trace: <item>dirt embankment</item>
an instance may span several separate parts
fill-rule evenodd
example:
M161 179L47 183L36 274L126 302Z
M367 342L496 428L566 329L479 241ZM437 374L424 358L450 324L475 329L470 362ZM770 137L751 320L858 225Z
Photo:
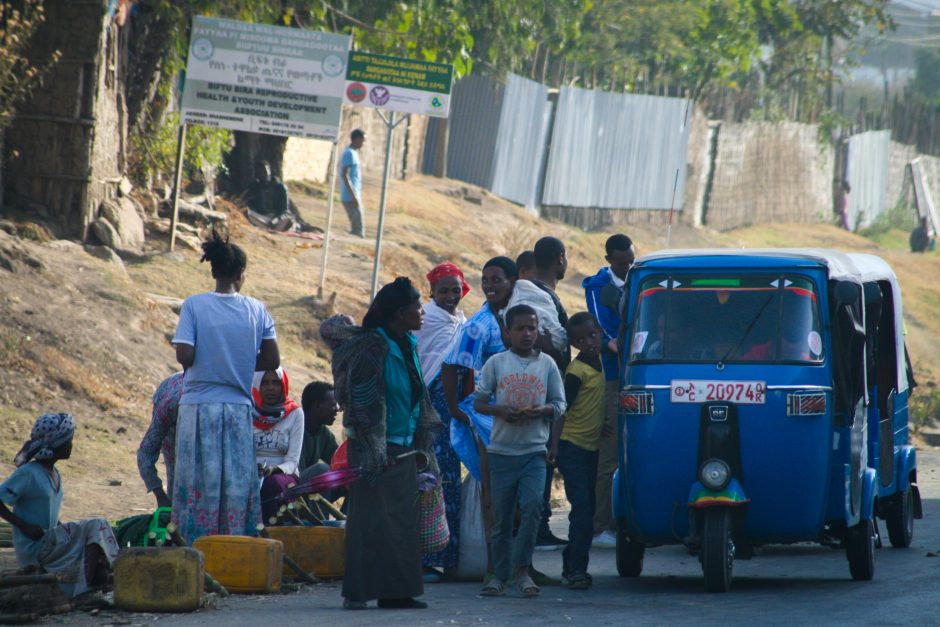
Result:
M169 340L178 319L172 308L156 296L180 298L211 289L213 282L198 253L187 248L122 265L97 259L77 244L63 241L42 243L0 234L0 340L0 477L12 471L11 461L38 413L55 410L73 412L80 422L72 459L60 465L66 482L64 520L95 514L115 518L154 506L137 474L135 451L149 421L151 394L161 379L177 369ZM462 266L474 288L462 306L470 314L480 306L479 271L486 259L497 254L516 255L544 234L556 235L567 243L571 268L559 291L566 306L572 312L584 309L581 280L603 264L603 245L608 233L587 233L561 224L542 221L519 208L454 181L421 177L391 184L380 280L406 274L423 287L425 273L435 264L448 259ZM360 317L367 306L375 241L346 236L346 216L337 203L325 295L336 293L335 306L315 298L323 243L263 232L234 214L230 219L232 236L249 254L249 269L244 292L265 300L276 321L283 362L290 374L296 396L309 380L328 377L328 351L317 336L318 323L335 309ZM673 247L750 246L815 246L876 252L888 259L902 279L911 352L922 383L936 386L940 338L940 255L914 256L902 250L879 250L872 242L829 226L775 225L722 233L676 227L672 239ZM307 221L323 227L327 206L322 194L306 194L295 188L293 197ZM643 254L665 246L665 234L651 226L628 229ZM375 233L378 193L376 181L366 180L368 235ZM165 249L166 241L156 236L149 243L155 253Z

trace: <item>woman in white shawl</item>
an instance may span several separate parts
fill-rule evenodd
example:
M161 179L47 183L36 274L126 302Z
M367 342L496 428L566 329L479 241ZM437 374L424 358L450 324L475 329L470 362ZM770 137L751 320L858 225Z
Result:
M442 568L446 571L454 570L457 564L460 518L459 514L461 485L460 472L460 461L450 443L450 416L440 377L442 362L453 346L466 319L464 314L457 306L470 290L462 272L456 265L446 262L435 267L427 275L431 288L431 299L424 307L424 316L421 329L416 334L418 355L424 380L428 388L431 401L445 427L436 434L435 450L440 468L446 515L450 531L450 541L445 549L424 556L425 580L429 582L441 581L441 573L435 568Z

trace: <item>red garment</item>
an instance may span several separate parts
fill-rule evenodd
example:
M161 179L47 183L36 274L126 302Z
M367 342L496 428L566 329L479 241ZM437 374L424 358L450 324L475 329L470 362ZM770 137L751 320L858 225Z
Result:
M289 384L287 375L283 368L279 367L276 372L282 385L284 402L281 407L268 407L264 406L260 391L260 385L264 375L268 371L256 371L253 381L251 393L255 405L254 426L259 429L266 430L270 429L301 406L288 396Z
M469 285L465 280L463 272L454 264L450 262L445 262L432 269L426 276L432 288L436 282L442 278L450 276L457 277L461 281L462 289L462 294L461 298L465 297L469 293L471 289Z

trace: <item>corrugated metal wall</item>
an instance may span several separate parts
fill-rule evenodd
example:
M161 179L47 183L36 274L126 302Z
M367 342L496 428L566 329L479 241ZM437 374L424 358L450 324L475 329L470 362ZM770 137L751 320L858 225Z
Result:
M690 126L691 104L683 99L654 96L610 93L573 88L562 88L556 114L542 200L543 205L621 209L670 209L677 169L679 173L675 197L680 208L684 197L687 151Z
M541 176L545 161L544 157L551 119L552 105L548 98L548 88L539 83L511 74L507 78L503 97L495 148L491 191L498 196L528 207L537 207L539 203Z
M891 150L890 130L862 132L849 138L846 168L846 176L851 188L848 198L849 227L853 230L870 226L877 217L884 213L886 204L888 168Z
M505 88L483 76L471 75L463 78L454 84L451 101L451 108L448 122L449 132L447 156L447 176L489 189L492 185L500 116Z

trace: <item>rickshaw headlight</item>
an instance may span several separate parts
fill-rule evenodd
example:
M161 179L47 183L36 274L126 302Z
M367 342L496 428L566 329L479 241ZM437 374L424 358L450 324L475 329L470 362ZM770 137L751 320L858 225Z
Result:
M710 459L703 463L700 470L699 475L700 480L705 487L711 490L719 491L725 488L730 482L731 476L730 468L727 463L719 459Z

